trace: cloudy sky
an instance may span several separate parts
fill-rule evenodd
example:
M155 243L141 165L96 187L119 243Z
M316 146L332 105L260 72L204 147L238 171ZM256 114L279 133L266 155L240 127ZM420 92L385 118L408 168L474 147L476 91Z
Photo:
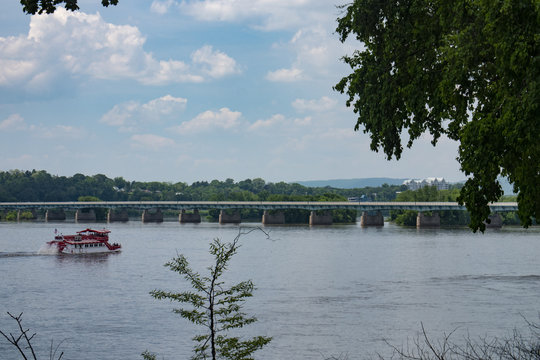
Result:
M128 180L187 182L231 178L237 180L260 177L271 182L372 177L444 177L452 181L464 179L456 160L458 146L445 138L433 149L427 136L404 153L400 161L387 161L382 154L370 152L368 135L354 131L355 115L345 105L345 97L331 89L349 70L339 59L361 45L356 42L340 43L334 32L339 3L325 0L120 0L119 6L103 8L98 0L78 0L82 11L73 13L60 9L53 15L24 15L18 1L5 2L0 17L0 170L21 169L43 169L53 174L70 176L76 173L121 176Z

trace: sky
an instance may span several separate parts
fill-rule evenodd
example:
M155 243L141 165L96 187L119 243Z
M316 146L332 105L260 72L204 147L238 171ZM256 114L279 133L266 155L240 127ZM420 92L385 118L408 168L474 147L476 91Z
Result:
M69 12L60 7L53 15L24 15L19 1L4 2L0 20L0 170L42 170L62 176L103 174L111 178L120 177L132 181L187 182L233 179L262 178L268 182L383 177L406 178L443 177L452 182L466 178L459 170L456 143L443 137L434 148L428 135L416 141L412 148L404 151L400 160L388 161L382 153L371 152L369 135L355 130L356 116L345 104L346 96L331 89L350 69L339 58L362 47L354 38L342 44L335 32L339 1L314 0L120 0L118 6L103 8L98 0L79 0L80 11Z

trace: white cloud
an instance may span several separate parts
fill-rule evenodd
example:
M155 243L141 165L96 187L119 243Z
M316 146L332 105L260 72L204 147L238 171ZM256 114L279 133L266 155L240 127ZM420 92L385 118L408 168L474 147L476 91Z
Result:
M141 82L147 85L164 85L170 83L199 83L205 81L204 76L197 74L189 73L190 69L189 65L181 61L170 60L168 61L159 61L159 63L153 63L151 72L152 76L145 76L140 79Z
M337 105L337 101L326 96L324 96L317 100L313 100L297 99L293 101L292 105L297 111L302 112L307 112L305 111L314 112L321 112L328 111L332 109Z
M293 82L309 79L318 79L322 77L335 77L335 70L341 71L345 65L340 61L340 57L354 50L350 45L340 43L338 36L334 32L336 25L336 18L340 16L341 11L336 8L336 3L325 0L182 0L174 3L183 15L187 14L198 20L213 22L219 21L241 23L263 31L295 31L287 45L280 45L293 54L294 60L290 63L268 72L266 76L267 80L275 82ZM355 42L355 46L360 45Z
M327 28L323 28L319 24L307 28L303 28L297 31L290 41L290 46L293 47L297 54L296 64L313 68L320 70L324 70L332 63L337 63L339 58L336 54L341 54L342 50L342 46L335 35L329 32Z
M173 0L168 0L162 1L158 0L154 0L151 5L151 11L158 14L162 15L168 12L171 7L177 3Z
M78 139L83 138L85 131L81 128L69 125L44 125L40 124L36 125L26 123L25 119L19 114L12 114L2 121L0 121L0 131L25 131L26 133L34 138L49 139Z
M201 64L203 67L203 72L214 78L219 78L239 72L235 60L228 56L224 53L219 51L214 51L212 47L207 45L195 51L192 55L192 60L194 64Z
M297 118L293 120L294 124L301 126L305 126L310 125L312 121L312 117L308 116L303 118Z
M302 74L302 70L295 68L289 69L280 69L275 71L271 71L267 74L266 79L273 82L292 82L300 80L303 78Z
M113 108L103 115L100 121L111 126L119 127L123 131L136 131L137 127L149 122L158 122L177 118L179 114L183 112L187 103L187 99L178 97L174 97L170 95L165 96L155 99L143 104L135 101L131 101L115 105Z
M158 114L167 115L173 113L177 111L183 111L187 103L187 99L178 97L174 97L168 94L160 98L154 99L145 104L141 106L142 109L152 114Z
M236 61L224 53L207 46L195 51L191 64L175 59L163 60L156 59L153 54L144 50L145 38L136 26L108 24L99 14L88 14L81 12L69 12L60 7L54 14L35 15L31 17L28 36L0 37L0 87L19 87L31 92L36 93L68 78L76 78L82 75L99 79L131 79L144 84L159 85L186 82L201 82L211 78L217 78L238 72Z
M201 0L185 0L179 3L181 12L189 15L199 20L210 21L216 21L235 22L246 21L256 28L268 31L294 28L303 25L319 22L321 19L328 18L328 12L335 9L334 4L325 0ZM331 17L331 21L335 20Z
M17 114L12 114L5 119L1 121L0 122L0 131L18 130L22 130L26 129L26 125L24 119L21 115Z
M233 111L227 108L221 108L218 112L206 111L196 116L196 117L189 121L184 122L177 126L171 129L181 134L195 133L213 130L216 129L231 129L238 126L240 124L239 120L241 116L241 112Z
M83 138L85 131L80 128L67 125L57 125L52 127L46 126L47 127L41 126L33 128L35 135L40 138L51 139L69 139L74 140Z
M156 135L150 134L136 134L131 137L132 144L134 147L138 147L153 150L158 150L175 145L175 142L171 139L164 137Z
M340 56L346 54L351 48L339 42L336 35L330 32L319 23L297 30L290 40L287 44L273 44L276 49L284 48L295 56L294 60L288 68L284 68L274 71L268 73L267 80L274 81L296 81L300 80L326 78L331 77L333 82L337 77L336 73L345 66L340 60Z
M281 124L285 121L285 117L280 114L276 114L271 117L272 118L266 119L261 119L256 121L256 122L249 126L248 130L252 131L261 129L265 129L276 125Z
M0 86L7 86L18 82L26 79L28 74L35 72L37 65L37 63L31 61L19 60L14 60L10 59L0 58L0 79ZM3 38L0 38L0 49L3 49L5 51L6 46L4 46L7 41ZM4 53L4 57L8 54Z

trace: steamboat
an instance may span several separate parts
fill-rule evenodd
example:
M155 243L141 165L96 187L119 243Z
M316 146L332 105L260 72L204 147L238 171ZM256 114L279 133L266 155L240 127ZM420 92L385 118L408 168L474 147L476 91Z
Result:
M117 252L121 250L121 245L117 243L109 243L109 230L95 230L88 228L78 232L74 235L67 235L57 234L57 231L55 230L56 235L53 241L46 242L48 245L57 249L58 253L67 254L87 254L100 253Z

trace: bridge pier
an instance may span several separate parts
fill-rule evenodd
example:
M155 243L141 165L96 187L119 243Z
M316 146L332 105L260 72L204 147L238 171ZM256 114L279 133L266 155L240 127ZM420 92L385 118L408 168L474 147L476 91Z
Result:
M502 219L500 215L496 213L492 214L490 214L489 217L490 223L485 222L486 228L501 228L502 226Z
M125 222L129 221L129 217L128 212L126 209L117 210L109 209L107 216L107 222Z
M219 219L219 223L222 224L229 224L227 223L237 224L241 223L241 217L240 213L236 212L232 214L228 214L223 210L220 211Z
M150 212L149 210L144 210L142 214L142 221L143 223L150 222L154 222L159 223L163 222L163 214L159 208L154 212Z
M82 221L85 222L95 222L96 220L96 215L94 209L77 209L75 215L75 221L78 222Z
M198 209L194 209L192 213L187 213L184 209L180 211L179 218L179 222L182 223L200 223L201 221L201 217Z
M274 214L271 214L266 210L265 209L262 218L262 224L264 225L279 224L284 224L285 222L285 217L283 212L278 212Z
M309 225L332 225L333 221L332 216L329 212L326 212L322 215L317 215L315 211L311 211L311 213L309 219Z
M63 209L50 209L46 211L45 220L46 221L62 221L66 219L66 217L65 213Z
M384 226L384 218L380 210L375 215L371 215L367 212L362 212L361 221L360 223L361 227L376 226Z
M419 228L436 228L440 227L440 217L438 213L437 212L433 212L431 216L423 214L422 212L418 212L416 223L416 227Z
M37 218L36 214L36 210L32 209L33 210L18 210L17 213L17 222L18 222L22 220L34 220ZM32 218L23 219L22 217L22 213L25 212L29 212L27 211L31 212L32 216Z

